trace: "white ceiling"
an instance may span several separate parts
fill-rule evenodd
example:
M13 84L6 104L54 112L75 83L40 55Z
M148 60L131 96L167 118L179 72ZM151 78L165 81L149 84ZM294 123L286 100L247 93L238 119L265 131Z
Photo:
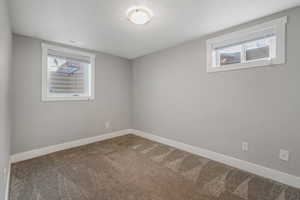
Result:
M11 11L13 32L20 34L40 38L42 39L100 51L127 58L134 58L176 45L185 41L191 40L206 34L214 32L289 8L300 5L300 0L186 0L9 0ZM131 24L126 17L126 12L128 8L135 5L147 7L153 11L154 17L150 23L144 26ZM76 41L75 45L70 43L71 40Z

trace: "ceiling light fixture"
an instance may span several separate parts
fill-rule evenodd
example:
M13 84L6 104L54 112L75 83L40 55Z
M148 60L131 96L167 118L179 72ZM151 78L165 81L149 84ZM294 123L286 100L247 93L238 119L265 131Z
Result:
M132 7L134 8L130 8L127 12L128 19L133 23L139 25L141 25L146 24L150 22L153 16L153 15L152 11L146 8L142 7Z

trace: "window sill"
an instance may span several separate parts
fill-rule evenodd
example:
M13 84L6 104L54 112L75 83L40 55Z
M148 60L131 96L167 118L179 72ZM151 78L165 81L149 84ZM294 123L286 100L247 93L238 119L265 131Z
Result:
M237 70L247 68L257 67L270 66L280 64L284 64L283 62L279 63L277 63L271 60L260 60L262 61L257 61L251 62L240 64L234 64L228 65L221 67L209 67L207 68L207 72L218 72L222 71Z
M68 101L66 102L75 101L73 102L84 101L89 102L94 100L94 98L92 97L43 97L42 100L42 102L48 102L61 101L59 102L64 101Z

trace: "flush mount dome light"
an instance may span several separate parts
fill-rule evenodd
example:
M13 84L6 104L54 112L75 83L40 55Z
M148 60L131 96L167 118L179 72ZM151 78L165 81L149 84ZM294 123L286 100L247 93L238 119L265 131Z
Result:
M132 7L134 8L130 8L127 12L128 19L133 23L139 25L141 25L146 24L150 22L153 16L152 12L148 9L143 7Z

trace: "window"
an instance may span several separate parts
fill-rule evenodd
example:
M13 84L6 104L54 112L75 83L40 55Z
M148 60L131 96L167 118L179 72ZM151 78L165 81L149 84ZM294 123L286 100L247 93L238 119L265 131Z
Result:
M231 70L254 67L285 63L285 37L287 17L278 19L243 30L235 32L215 38L207 40L207 72L213 72Z
M43 72L42 77L43 81L42 86L42 101L77 100L94 100L94 89L95 55L84 52L60 47L46 44L42 44L43 56L42 60Z

